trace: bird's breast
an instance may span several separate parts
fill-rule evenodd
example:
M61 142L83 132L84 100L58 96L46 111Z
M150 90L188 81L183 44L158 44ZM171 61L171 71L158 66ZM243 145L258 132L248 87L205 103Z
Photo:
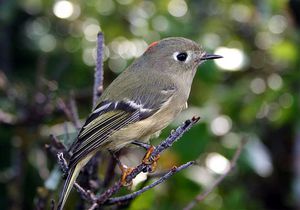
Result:
M151 116L145 119L135 123L129 125L115 132L109 139L108 143L107 148L111 150L118 150L135 140L147 142L151 136L153 136L158 133L163 129L168 126L181 111L184 107L186 103L177 104L172 100L166 102L166 104L158 111Z

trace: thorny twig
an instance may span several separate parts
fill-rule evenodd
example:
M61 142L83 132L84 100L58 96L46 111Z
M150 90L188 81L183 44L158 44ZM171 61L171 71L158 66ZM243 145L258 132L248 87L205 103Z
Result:
M245 144L246 144L246 141L242 141L242 142L238 148L237 148L233 157L231 161L230 162L230 166L228 170L224 174L220 175L208 189L198 195L189 203L182 209L185 210L191 210L196 204L201 202L217 187L224 179L224 178L228 176L228 174L232 172L232 171L236 166L237 161L240 156Z

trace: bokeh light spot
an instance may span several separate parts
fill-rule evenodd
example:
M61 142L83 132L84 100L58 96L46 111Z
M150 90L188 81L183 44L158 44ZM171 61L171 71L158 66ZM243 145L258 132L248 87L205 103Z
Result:
M206 167L198 166L196 167L191 167L186 170L186 176L193 181L200 185L202 185L206 187L209 187L213 181L214 181L212 172L208 169Z
M256 173L262 177L266 177L271 175L273 171L273 166L271 160L270 153L267 147L262 144L258 139L254 138L246 144L246 154L248 158L248 160L252 166Z
M100 26L96 24L91 23L93 24L89 24L85 26L83 30L85 37L88 41L96 41L97 39L97 35L100 31Z
M50 24L51 26L49 19L45 18L38 18L32 21L27 22L25 26L26 35L31 39L34 40L36 40L45 35L49 32L50 28Z
M227 172L229 170L230 166L230 162L223 156L218 153L210 153L207 157L205 161L207 167L212 171L218 174L223 174Z
M266 88L266 84L264 80L261 78L256 78L252 80L250 84L250 88L252 92L256 94L260 94L264 92L265 92Z
M105 15L109 15L113 13L115 9L115 5L114 1L110 0L97 0L96 3L96 10L100 13L98 14Z
M63 1L59 1L55 2L54 6L53 7L53 12L57 17L62 19L66 19L72 16L72 15L74 11L74 7L72 3L70 1L62 0Z
M42 7L43 5L41 0L27 0L25 1L19 1L19 2L24 9L27 13L32 15L36 15L42 11Z
M251 12L250 8L245 5L241 4L233 4L230 9L231 15L234 20L240 22L248 22L250 20L251 16Z
M171 0L168 5L168 11L172 16L176 17L180 17L184 16L187 12L188 11L188 7L185 1L183 0Z
M232 132L229 132L229 133L225 135L222 139L222 145L227 148L232 149L236 148L240 145L241 137L241 136L236 133Z
M56 39L53 35L49 34L46 35L42 37L41 38L38 43L41 50L45 52L49 52L55 49L56 45Z
M275 74L272 74L268 77L267 82L268 86L272 89L274 90L278 90L282 87L283 83L282 79L280 75L273 73Z
M260 32L256 34L255 40L255 44L259 49L266 50L270 48L274 44L280 41L280 38L278 36L274 36L274 35L268 32Z
M203 43L204 47L210 49L216 49L219 45L221 40L219 36L220 35L218 35L214 33L208 33L203 36L201 44L202 43Z
M285 17L281 15L276 15L272 16L268 23L268 27L271 32L275 34L279 34L283 32L284 32L284 31L287 27L287 21Z
M169 23L167 19L163 16L157 16L153 18L152 23L153 28L157 31L164 32L162 31L167 31L169 28Z
M220 136L224 135L229 132L230 128L231 130L232 124L231 120L228 116L222 115L220 116L219 116L212 121L210 126L211 130L215 135Z
M246 63L246 59L245 55L242 50L235 48L220 47L216 49L215 54L223 56L223 58L214 60L217 66L224 70L233 71L241 70L245 65Z
M83 50L82 58L85 64L89 66L94 66L95 64L95 60L94 55L95 49L93 48L87 48Z
M110 58L108 62L108 65L111 70L116 73L119 73L123 71L121 70L124 70L126 66L127 63L125 59L119 58Z
M293 96L289 93L285 93L279 97L279 103L281 107L286 108L290 108L292 105L294 101Z

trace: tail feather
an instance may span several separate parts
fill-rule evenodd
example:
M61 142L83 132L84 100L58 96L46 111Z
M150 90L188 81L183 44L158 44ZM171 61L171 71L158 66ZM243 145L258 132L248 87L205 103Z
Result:
M84 167L88 161L92 158L95 153L96 152L91 152L93 153L88 154L85 158L78 162L76 166L70 168L68 174L67 178L64 185L63 189L61 193L60 198L58 205L57 210L63 210L63 208L70 192L77 178L82 167Z
M58 205L57 210L63 210L63 208L71 190L78 175L81 169L80 164L79 164L72 168L70 169L62 191L60 195L60 199Z

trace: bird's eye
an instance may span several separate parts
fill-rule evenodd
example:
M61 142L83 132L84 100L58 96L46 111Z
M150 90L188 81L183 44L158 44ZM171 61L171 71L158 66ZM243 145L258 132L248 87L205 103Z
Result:
M186 61L186 60L188 56L189 55L185 52L182 52L177 55L176 56L176 57L178 61L182 61L182 62Z

